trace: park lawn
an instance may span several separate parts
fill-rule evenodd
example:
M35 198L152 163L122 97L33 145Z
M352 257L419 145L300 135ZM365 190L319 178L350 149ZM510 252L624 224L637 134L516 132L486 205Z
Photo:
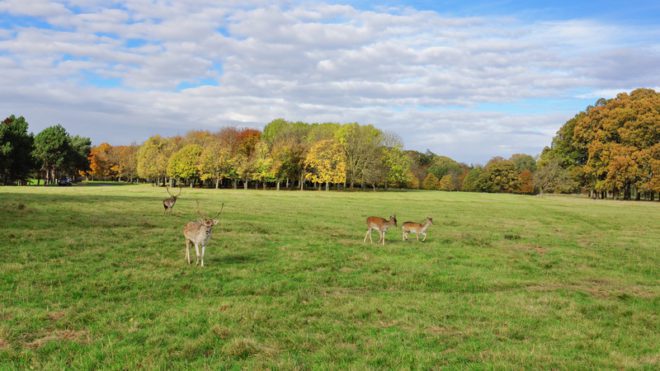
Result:
M0 369L25 368L164 368L320 368L324 369L401 368L644 368L660 368L660 202L597 201L574 197L434 192L357 192L206 190L184 189L172 215L164 215L161 202L167 195L164 189L147 185L34 187L0 187ZM224 201L224 212L206 252L204 269L185 263L182 225L195 218L195 200L199 200L205 214L216 213ZM395 212L399 222L434 217L426 242L402 241L400 229L389 230L385 247L363 242L367 215L387 216Z

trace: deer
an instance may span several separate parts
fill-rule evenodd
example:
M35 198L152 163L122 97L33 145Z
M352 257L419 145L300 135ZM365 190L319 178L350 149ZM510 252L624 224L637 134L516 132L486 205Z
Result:
M409 221L405 222L402 226L403 234L403 240L406 241L409 233L415 233L418 241L419 241L419 236L420 234L424 236L421 242L424 242L427 236L426 232L429 226L433 224L433 221L431 217L427 217L423 224L418 223Z
M204 268L204 262L205 248L211 236L213 227L219 223L219 217L224 207L224 202L222 205L220 211L212 218L208 218L200 213L198 200L197 203L197 214L199 215L200 219L196 221L192 221L186 224L183 229L186 245L186 258L189 265L191 264L190 253L190 245L193 244L195 248L196 256L196 265L200 265ZM200 253L200 244L201 246L201 256Z
M365 243L368 237L372 244L372 230L376 230L379 232L380 238L378 242L382 242L383 247L384 246L385 238L385 234L386 230L392 226L397 226L397 221L395 215L390 215L389 220L379 217L371 216L367 218L366 222L367 222L368 229L364 239Z
M167 192L171 197L168 198L163 200L164 212L165 213L169 212L171 213L174 206L177 200L177 199L181 193L181 187L179 187L179 192L175 195L172 194L169 190L169 186L167 186L166 191L167 189Z

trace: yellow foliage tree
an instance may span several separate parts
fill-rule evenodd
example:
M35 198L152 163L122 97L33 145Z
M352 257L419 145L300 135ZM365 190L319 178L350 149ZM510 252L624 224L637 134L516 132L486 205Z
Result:
M330 183L344 183L346 180L346 161L344 152L341 144L331 139L317 141L310 149L305 160L305 165L306 173L305 178L317 184L321 184L325 183L326 192L329 188Z

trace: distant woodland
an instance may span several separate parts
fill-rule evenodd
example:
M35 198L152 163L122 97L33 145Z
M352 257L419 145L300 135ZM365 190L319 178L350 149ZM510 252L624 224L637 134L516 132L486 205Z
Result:
M106 143L92 146L91 139L69 134L60 124L50 127L35 135L28 132L28 124L23 117L8 116L0 126L0 181L4 184L28 184L28 179L35 179L37 184L54 184L63 177L134 182L150 182L161 185L220 188L299 189L381 189L397 188L455 191L520 193L585 193L594 198L653 200L660 199L660 94L650 89L638 89L628 94L623 92L612 99L600 99L561 126L551 144L536 157L526 154L514 154L510 158L494 157L484 165L468 165L429 151L423 153L404 149L401 140L394 134L381 131L373 125L293 122L277 119L267 124L262 131L244 128L226 127L216 132L192 131L183 136L168 137L152 136L140 145L116 146Z

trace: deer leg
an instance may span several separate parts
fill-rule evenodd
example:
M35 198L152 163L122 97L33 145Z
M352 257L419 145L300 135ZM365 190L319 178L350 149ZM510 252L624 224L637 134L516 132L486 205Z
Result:
M416 237L417 241L419 241L419 237L420 233L416 233Z
M368 236L369 239L371 244L372 242L373 244L372 235L372 230L373 229L369 228L365 237L364 241L365 243Z
M385 231L381 231L380 233L382 245L384 246L385 238Z
M205 250L205 246L203 243L202 247L201 258L201 267L204 267L204 260L203 262L204 258Z
M406 233L404 229L402 239L404 242L406 239Z
M422 241L423 243L425 240L427 235L428 234L424 233L424 237Z
M195 243L196 259L196 265L199 265L200 259L200 253L198 243Z
M186 239L186 257L189 265L191 264L190 255L190 240Z

